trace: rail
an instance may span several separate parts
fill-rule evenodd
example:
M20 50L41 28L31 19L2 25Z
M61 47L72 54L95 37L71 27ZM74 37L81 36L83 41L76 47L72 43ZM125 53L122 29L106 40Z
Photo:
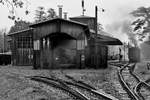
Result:
M65 83L61 84L63 83L59 84L61 83L56 83L58 82L54 80L52 81L42 78L38 77L30 77L30 79L38 82L42 82L43 83L54 87L62 90L70 94L77 99L82 100L89 100L89 98L88 98L78 91L76 91L72 89L65 85Z
M33 79L31 80L36 79L46 79L47 80L56 82L61 84L61 86L64 86L68 88L69 89L70 88L69 85L75 86L86 90L93 94L101 97L106 99L107 100L118 100L118 99L112 96L101 91L96 90L95 88L83 82L75 80L75 79L73 80L77 82L72 82L71 82L60 79L53 78L41 76L30 76L27 78ZM88 99L85 95L84 97L87 99ZM73 79L72 77L68 77L71 79L72 78ZM95 89L91 89L91 87L93 88ZM56 87L59 88L61 87ZM80 99L83 100L85 99ZM72 88L71 90L73 90ZM83 94L82 95L83 97Z
M123 77L122 72L126 67L129 67L127 66L131 63L129 63L123 66L123 67L119 69L118 74L119 80L122 85L127 92L130 97L134 100L139 100L138 96L136 95L135 94L130 88L126 82L125 81Z

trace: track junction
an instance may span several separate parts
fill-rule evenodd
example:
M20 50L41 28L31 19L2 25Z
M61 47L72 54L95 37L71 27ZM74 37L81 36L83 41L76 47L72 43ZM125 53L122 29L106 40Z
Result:
M132 63L124 62L126 63L116 62L110 62L112 63L108 63L114 66L120 67L118 69L118 74L117 72L119 80L119 81L121 85L127 93L130 99L133 100L150 100L150 80L144 80L139 77L134 70L136 66L136 63Z
M98 89L96 89L88 84L87 84L82 81L77 80L72 77L68 75L65 75L68 80L60 79L59 79L55 77L56 78L52 77L54 78L39 76L30 76L26 77L29 78L31 80L45 84L49 85L50 86L54 87L62 91L63 92L67 93L72 99L77 100L118 100L118 99L110 95L97 90Z

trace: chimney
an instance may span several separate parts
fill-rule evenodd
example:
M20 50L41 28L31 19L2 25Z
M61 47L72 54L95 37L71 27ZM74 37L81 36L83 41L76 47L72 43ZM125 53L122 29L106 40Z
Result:
M62 8L63 6L62 5L58 5L59 11L59 18L62 18Z
M64 19L68 20L67 19L67 12L64 12Z

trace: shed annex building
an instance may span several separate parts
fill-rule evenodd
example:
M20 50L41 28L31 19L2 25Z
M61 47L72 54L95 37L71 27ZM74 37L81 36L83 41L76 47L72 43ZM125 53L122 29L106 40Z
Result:
M70 20L68 20L60 18L56 18L42 22L30 25L30 28L25 30L20 31L9 35L12 39L11 43L12 57L12 61L13 65L33 65L34 68L63 68L65 67L82 68L88 67L93 68L103 68L107 67L107 45L121 45L122 43L117 39L108 36L98 35L98 37L95 37L94 32L91 32L91 28L89 27L94 27L91 25L94 25L95 21L94 17L83 17L83 19L80 16L78 21L77 21L73 18ZM87 20L83 22L81 20L85 19L83 20ZM90 20L92 19L93 21Z

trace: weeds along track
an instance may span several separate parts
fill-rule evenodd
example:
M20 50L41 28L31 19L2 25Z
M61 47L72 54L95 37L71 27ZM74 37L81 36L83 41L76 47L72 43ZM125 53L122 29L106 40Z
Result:
M34 81L41 82L48 85L52 86L61 90L66 93L74 99L77 100L75 99L80 100L118 100L118 99L108 94L106 94L100 91L98 91L93 87L87 84L82 81L77 80L70 76L66 75L65 76L69 79L67 80L55 78L52 78L40 76L33 76L27 77Z

